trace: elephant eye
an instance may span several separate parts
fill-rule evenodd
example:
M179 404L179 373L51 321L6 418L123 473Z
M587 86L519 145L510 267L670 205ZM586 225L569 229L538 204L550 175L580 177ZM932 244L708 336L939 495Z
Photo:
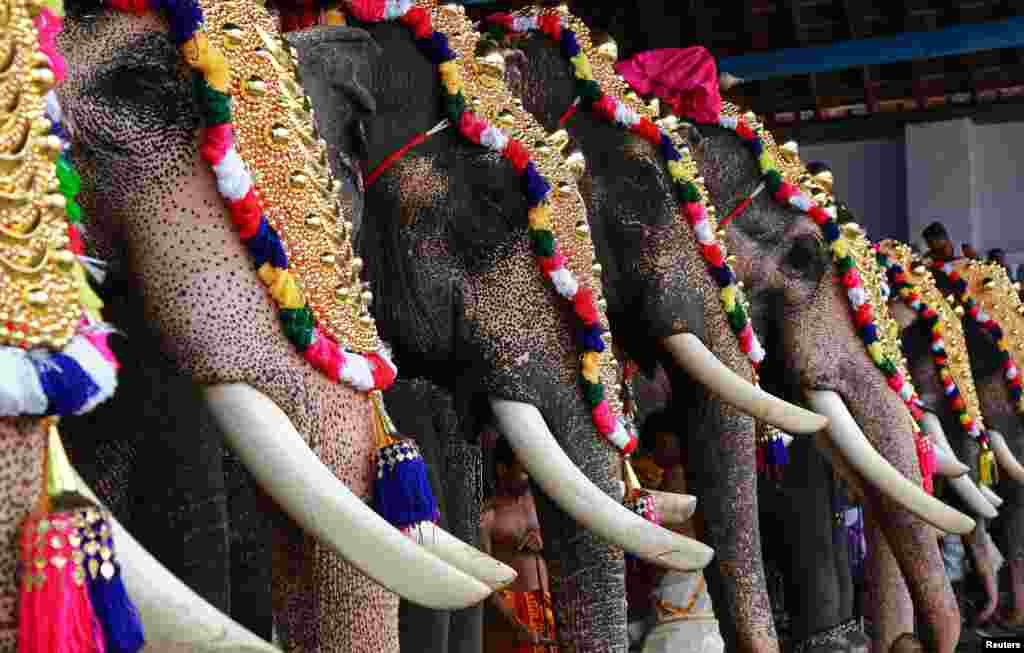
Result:
M118 67L108 71L98 80L97 89L104 97L128 102L138 105L151 105L161 101L176 84L174 72L159 66L143 64L132 64Z
M828 263L827 256L823 243L813 236L805 235L795 239L785 257L784 264L810 278L816 278L823 274Z

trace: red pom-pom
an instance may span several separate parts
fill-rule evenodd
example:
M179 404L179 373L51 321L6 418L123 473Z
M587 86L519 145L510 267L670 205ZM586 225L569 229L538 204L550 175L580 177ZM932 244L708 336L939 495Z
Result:
M585 325L590 325L598 322L598 312L593 299L593 291L589 288L580 286L574 298L574 308L577 315Z
M709 245L701 245L702 253L705 260L711 265L715 267L721 267L724 262L724 257L720 245L716 243Z
M842 282L845 288L850 288L858 287L861 283L861 278L856 268L851 268L842 275Z
M829 221L831 217L822 207L815 205L808 212L809 215L816 224L821 225Z
M799 193L799 188L793 184L787 182L783 182L775 194L776 200L780 202L788 202L789 199Z
M72 224L68 224L67 230L67 234L69 241L68 249L77 256L81 256L85 254L85 250L81 235L77 227Z
M898 373L887 378L887 383L891 389L895 392L899 392L904 383L904 380L901 374Z
M655 145L660 144L661 138L661 133L657 126L648 118L643 117L638 124L633 127L633 130L639 135L649 142Z
M541 269L544 274L549 274L554 271L565 266L567 259L559 250L556 250L554 255L550 257L540 257L538 259Z
M615 431L616 422L607 400L603 400L592 409L592 418L599 432L604 435L609 435Z
M425 8L418 6L414 6L405 15L400 18L401 22L412 28L415 39L422 39L430 37L433 33L433 29L430 18L430 13Z
M200 152L203 159L213 166L220 164L226 154L230 149L234 141L232 123L222 123L203 130Z
M965 403L961 397L957 397L951 401L951 405L952 409L957 412L963 412L965 409Z
M385 0L348 0L347 5L349 11L357 20L365 22L378 22L384 19L385 11Z
M508 30L512 29L514 19L512 15L507 13L495 13L488 16L485 20L490 23L496 24L501 26Z
M737 124L736 131L737 135L741 138L745 140L752 140L755 136L754 132L745 121L741 120Z
M606 120L612 122L614 121L617 104L613 98L606 94L602 94L602 96L592 104L592 110L597 113Z
M699 202L688 202L685 206L686 218L691 226L696 226L699 222L705 218L706 213L703 204Z
M545 33L555 40L559 40L561 37L561 25L559 16L552 14L546 14L538 17L538 26L541 32Z
M253 189L251 187L246 195L240 200L228 203L231 221L239 231L239 235L242 240L246 240L254 236L258 232L261 216L261 207Z
M459 128L463 135L475 144L479 144L482 132L487 128L487 123L471 111L464 111L461 117Z
M370 364L372 374L374 381L374 389L383 391L387 389L393 384L397 374L397 370L394 365L384 359L378 353L369 353L364 355Z
M525 170L530 160L530 155L521 142L515 139L509 139L505 149L503 152L503 156L510 161L518 173L522 174Z
M874 319L873 311L873 307L870 303L864 302L857 310L855 314L855 323L858 328L862 328L867 325L873 323Z
M109 5L116 10L137 15L143 15L149 12L150 8L145 0L108 0Z

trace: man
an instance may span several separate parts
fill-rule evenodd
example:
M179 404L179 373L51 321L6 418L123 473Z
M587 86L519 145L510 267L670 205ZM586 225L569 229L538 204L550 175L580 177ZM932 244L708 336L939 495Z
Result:
M955 252L953 244L944 225L940 222L933 222L925 228L922 234L928 248L928 252L925 257L926 262L930 263L936 261L948 261L955 258Z
M1005 260L1005 251L1000 248L993 248L988 251L988 261L998 264L1008 271L1006 273L1011 274Z
M543 548L538 517L530 489L529 477L505 438L498 436L494 448L495 472L495 495L485 504L481 517L481 547L484 552L515 569L518 575L509 589L496 592L488 598L485 610L484 653L550 653L558 649L546 567L542 554Z

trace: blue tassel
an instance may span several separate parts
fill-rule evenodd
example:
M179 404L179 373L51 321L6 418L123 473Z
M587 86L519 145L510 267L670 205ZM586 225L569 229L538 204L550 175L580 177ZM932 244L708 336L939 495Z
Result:
M763 142L760 138L756 138L748 143L751 150L755 157L760 157L764 150L764 146Z
M789 461L788 452L781 437L777 437L772 440L769 451L769 457L772 464L779 466L787 465Z
M143 629L137 609L128 596L122 580L120 567L115 559L110 527L106 520L98 512L90 510L84 512L86 528L82 529L82 552L85 556L86 577L94 613L103 627L108 653L137 653L145 644Z
M576 34L573 30L563 29L561 33L561 47L566 57L571 58L579 54L580 50Z
M431 488L426 465L414 441L403 439L383 447L379 450L374 497L374 507L381 516L397 528L404 530L424 521L436 521L440 516L436 501Z
M166 11L171 25L171 31L176 45L180 46L189 40L199 28L204 19L202 10L195 0L158 0L157 5Z

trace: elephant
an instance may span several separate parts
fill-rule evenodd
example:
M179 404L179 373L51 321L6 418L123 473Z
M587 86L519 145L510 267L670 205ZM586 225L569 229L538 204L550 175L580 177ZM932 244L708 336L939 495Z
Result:
M289 41L297 51L303 78L334 163L358 157L373 171L385 160L389 167L366 188L356 244L376 299L373 312L383 338L392 345L396 362L413 377L424 377L453 394L464 433L476 433L492 422L511 443L535 485L552 584L559 638L577 651L625 651L627 641L622 548L653 559L647 542L657 542L672 554L658 558L662 566L693 568L694 543L640 519L620 505L619 460L595 431L591 413L578 388L578 328L568 307L537 272L527 231L525 200L517 173L505 160L461 139L450 130L431 130L443 116L437 72L409 35L409 27L359 13L358 5L345 3L353 12L346 26L318 27L290 34ZM473 31L460 6L418 5L454 31L462 58L473 52L464 42ZM572 493L589 501L586 507L571 502ZM588 279L590 270L575 268L574 273ZM463 79L473 80L472 71L463 67Z
M225 218L222 179L216 178L197 139L200 89L182 61L172 36L180 36L181 16L132 15L87 2L71 2L59 44L68 61L68 77L58 91L75 140L72 156L83 172L83 208L105 218L92 226L89 242L131 283L134 313L143 316L175 372L197 384L217 426L253 476L273 500L270 532L261 534L272 549L272 601L275 631L286 650L395 651L398 645L396 593L434 607L461 608L481 601L501 582L478 571L488 560L437 532L439 544L427 551L396 530L364 503L373 485L370 455L378 449L372 392L386 386L395 373L385 355L336 352L335 382L304 359L286 337L246 249ZM254 50L264 34L276 34L272 18L262 7L204 4L207 24L216 26L211 47L226 45L234 66L254 66L232 46L239 41ZM334 185L317 177L307 194L293 194L305 178L292 175L288 192L314 208L316 192L333 199ZM365 332L377 338L373 322L360 319L334 335L344 339ZM272 69L263 74L280 88L295 89L294 80ZM297 161L311 155L297 140L283 145ZM235 134L246 141L246 112L258 106L239 102L242 118ZM340 250L326 259L354 263L343 238ZM274 172L261 181L261 191L274 196ZM297 133L309 128L309 115L298 117ZM288 291L287 278L271 291ZM259 159L256 172L266 172L266 161ZM245 21L225 13L245 11ZM280 129L269 135L279 141Z
M702 460L714 459L717 472L704 475L700 485L702 510L709 525L707 533L718 560L708 580L729 650L758 651L777 650L761 559L755 485L755 426L748 414L773 422L788 431L811 433L821 429L826 421L797 407L788 406L750 385L753 367L738 345L692 228L679 215L684 205L658 149L635 133L608 122L594 111L581 109L570 114L577 91L572 66L559 50L559 42L539 33L508 39L480 52L481 62L497 56L502 62L506 84L549 133L558 133L563 122L570 148L577 150L567 160L581 162L580 190L587 208L587 219L601 266L609 317L617 344L650 375L660 363L671 373L673 392L681 404L693 406L693 415L676 414L682 432L701 442ZM590 63L597 79L612 80L614 75L602 75L598 68L609 64L600 55L614 43L602 45ZM684 345L708 349L714 355L695 365L683 351ZM581 41L598 45L581 20L565 16ZM718 370L706 360L720 359L733 373ZM522 15L558 16L557 9ZM749 537L734 537L737 532L750 533ZM486 20L496 25L495 15Z

